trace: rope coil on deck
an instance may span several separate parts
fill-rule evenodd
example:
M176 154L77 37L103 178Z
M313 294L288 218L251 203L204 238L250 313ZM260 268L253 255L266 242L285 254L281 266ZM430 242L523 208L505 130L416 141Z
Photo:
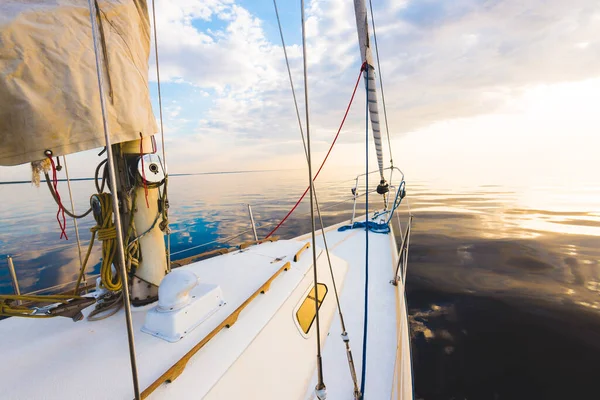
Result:
M94 209L94 217L97 223L91 230L93 235L95 233L102 242L102 259L100 273L102 284L107 290L114 291L119 291L122 287L121 277L117 273L113 274L112 267L113 260L116 253L116 231L113 220L113 215L112 196L107 193L101 193L92 196L91 202Z
M31 308L27 306L15 304L17 302L46 303L55 304L53 303L66 304L73 300L83 300L85 297L68 295L0 295L0 316L14 317L13 316L32 318L48 318L57 316L46 311L42 308L35 307Z

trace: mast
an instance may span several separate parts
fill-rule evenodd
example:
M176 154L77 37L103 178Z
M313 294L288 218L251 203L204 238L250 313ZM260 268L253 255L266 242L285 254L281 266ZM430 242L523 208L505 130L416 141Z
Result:
M368 23L368 17L366 5L364 0L354 0L354 4L358 37L362 64L369 70L363 72L367 94L370 117L377 158L379 171L381 180L377 190L379 194L385 194L388 190L387 184L384 178L383 169L384 171L382 141L381 136L377 95L375 76L375 72L370 41L370 37Z
M132 275L131 284L131 301L134 306L144 305L157 300L159 284L167 273L167 257L163 230L166 223L163 209L166 205L161 196L164 191L166 172L163 167L164 164L158 155L154 153L152 136L113 145L114 162L117 167L117 179L120 195L126 197L125 201L120 201L122 209L121 218L124 228L125 240L129 243L128 248L139 246L138 266L129 266Z
M105 131L109 130L111 145L107 147L107 160L99 163L105 165L104 175L120 212L120 220L113 223L124 227L121 237L126 254L123 259L114 250L112 241L107 247L103 286L110 291L127 293L107 260L127 269L131 284L131 299L135 306L156 300L160 283L168 269L163 233L168 232L166 189L167 178L164 163L156 153L153 136L158 130L151 103L148 85L148 63L151 42L150 33L151 29L147 0L126 1L118 0L104 0L100 2L81 2L66 1L52 2L0 2L0 40L3 44L0 68L0 165L15 165L107 146ZM93 196L94 215L98 224L103 221L102 201L104 185L97 186L98 195ZM39 24L40 15L47 15L55 23ZM104 233L99 240L115 240ZM109 173L114 162L115 177ZM14 70L19 70L19 79L15 79ZM90 14L89 20L80 16ZM113 34L117 26L119 35Z

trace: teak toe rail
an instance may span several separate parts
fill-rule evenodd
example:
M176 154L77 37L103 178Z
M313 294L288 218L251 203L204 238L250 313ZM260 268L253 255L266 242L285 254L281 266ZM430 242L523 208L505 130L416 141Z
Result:
M171 262L172 268L177 268L188 264L206 259L214 256L226 254L233 251L245 249L253 245L260 244L267 242L273 242L277 241L280 237L274 236L269 238L260 240L244 242L236 246L227 248L222 248L216 249L198 254L178 260Z
M301 247L295 255L293 260L294 262L298 262L302 253L307 249L310 248L310 242L307 242Z
M184 370L188 361L214 337L224 328L229 328L236 322L242 310L260 294L269 290L271 284L283 271L287 271L291 265L289 261L279 269L256 291L234 311L221 323L206 336L189 351L146 389L141 394L142 399L146 398L153 392L163 383L170 383L180 376Z

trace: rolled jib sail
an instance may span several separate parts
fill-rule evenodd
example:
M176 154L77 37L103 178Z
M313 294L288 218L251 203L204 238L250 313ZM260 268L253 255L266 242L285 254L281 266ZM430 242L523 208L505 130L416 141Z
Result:
M370 117L379 170L381 179L384 180L383 169L384 169L383 160L383 154L377 98L377 94L374 65L372 55L367 17L368 17L366 6L364 0L354 0L355 13L361 58L362 62L367 64L367 69L364 73L365 80L365 84L368 89L367 98Z
M101 147L105 145L88 1L78 0L1 0L0 5L0 165L15 165L45 158L45 151L50 149L55 156ZM146 0L98 0L99 49L103 58L104 85L107 98L107 115L113 143L133 140L156 133L157 128L151 105L148 88L148 60L150 49L150 26Z

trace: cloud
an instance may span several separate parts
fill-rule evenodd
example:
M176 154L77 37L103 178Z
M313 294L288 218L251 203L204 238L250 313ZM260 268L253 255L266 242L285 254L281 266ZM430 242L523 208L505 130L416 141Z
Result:
M382 4L375 11L389 117L393 135L410 132L444 120L493 113L523 94L527 89L539 84L582 80L596 76L600 66L600 6L596 1L582 0L571 2L553 0L542 2L460 0L456 2L412 0L407 2ZM254 15L247 9L231 3L215 3L214 10L207 19L220 20L225 24L221 30L195 27L196 35L210 39L192 42L188 47L174 46L167 57L180 74L172 77L213 91L213 103L204 117L207 121L195 131L224 136L223 144L229 137L284 142L299 138L280 45L276 38L268 39L263 28L265 21L275 24L270 14ZM347 102L360 63L352 4L342 0L328 1L312 0L306 9L311 127L317 151L325 149L336 130ZM287 46L301 108L303 104L301 49L298 43ZM363 113L354 109L347 122L342 142L362 141ZM170 22L191 27L190 17ZM296 27L286 27L286 34L300 30L299 22ZM360 92L355 102L362 105L365 99Z
M172 9L163 14L158 22L161 57L161 73L163 81L199 87L204 95L210 92L210 105L195 115L200 121L192 126L186 125L176 133L178 142L169 146L190 155L195 144L203 143L196 154L202 153L204 168L224 169L228 162L230 169L246 160L244 166L260 166L267 160L281 155L299 153L301 157L294 157L294 167L302 166L302 147L279 36L268 38L264 28L265 18L271 29L275 23L272 15L261 15L261 19L243 7L230 3L214 3L208 11L203 9L201 22L191 7L184 12L182 3L166 2L160 6ZM360 64L352 4L340 0L332 2L310 2L307 12L307 28L311 126L314 152L325 153L345 110ZM287 49L301 112L304 116L301 48L298 43L290 43L295 31L299 33L300 25L298 20L294 27L286 27ZM167 125L181 125L167 115ZM347 122L360 121L360 115L352 115ZM183 34L189 36L186 40L177 40ZM169 164L178 170L183 167L173 165L172 160ZM179 117L188 118L183 110Z
M526 89L537 84L584 80L598 75L600 64L600 3L584 0L568 2L558 0L525 2L512 0L488 2L463 0L450 3L437 1L409 2L394 15L382 14L380 44L382 53L386 55L382 66L387 85L391 87L388 103L394 106L392 114L394 125L409 131L445 119L490 113ZM398 30L391 28L399 24L404 28Z
M157 26L160 46L161 66L161 74L164 81L182 82L213 90L223 94L230 90L239 91L249 90L260 85L272 82L272 76L277 76L274 70L279 60L274 53L272 44L267 41L261 27L261 20L244 8L234 4L231 0L206 2L198 0L186 0L184 1L165 1L157 2Z
M492 114L509 106L531 89L542 84L582 81L600 76L600 5L596 0L536 0L525 2L518 0L460 0L449 2L442 0L408 0L375 2L376 26L391 134L395 138L448 120ZM244 7L233 0L161 0L156 3L167 149L171 172L209 171L268 167L277 155L294 161L293 167L302 167L302 148L274 13L270 8L246 2ZM345 0L313 0L307 3L306 17L311 133L316 159L326 151L337 129L350 96L360 65L353 5ZM304 113L299 9L280 2L288 53L302 117ZM364 141L364 94L360 89L340 139L340 145ZM154 59L151 55L150 77L154 79Z

